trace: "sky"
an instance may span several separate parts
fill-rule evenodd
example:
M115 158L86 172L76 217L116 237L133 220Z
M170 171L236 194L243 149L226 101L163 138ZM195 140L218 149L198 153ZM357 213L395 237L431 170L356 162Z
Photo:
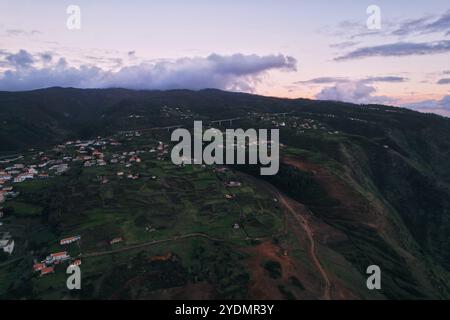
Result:
M214 88L282 97L348 101L356 103L377 103L408 107L416 110L450 116L450 4L449 0L407 1L360 1L245 0L209 1L203 0L127 1L105 0L53 0L28 1L22 0L0 0L0 90L14 91L29 90L54 86L89 88L121 87L135 89Z

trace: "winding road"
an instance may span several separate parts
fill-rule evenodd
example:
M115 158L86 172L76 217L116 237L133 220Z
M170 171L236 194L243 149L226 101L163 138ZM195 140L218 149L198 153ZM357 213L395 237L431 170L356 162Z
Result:
M277 197L284 206L293 216L301 225L305 231L310 243L310 248L309 253L313 262L319 271L323 279L325 285L323 295L323 299L328 300L332 299L332 285L327 273L321 264L318 258L316 253L315 242L313 232L310 227L307 219L301 214L296 211L292 206L289 198L277 191Z

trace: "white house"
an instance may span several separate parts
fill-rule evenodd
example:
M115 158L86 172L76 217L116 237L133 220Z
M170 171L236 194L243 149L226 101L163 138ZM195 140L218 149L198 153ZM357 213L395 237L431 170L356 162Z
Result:
M28 173L33 175L38 174L38 171L35 169L30 167L28 170Z
M73 236L71 237L70 237L60 240L60 245L64 245L72 243L77 241L81 239L81 236Z

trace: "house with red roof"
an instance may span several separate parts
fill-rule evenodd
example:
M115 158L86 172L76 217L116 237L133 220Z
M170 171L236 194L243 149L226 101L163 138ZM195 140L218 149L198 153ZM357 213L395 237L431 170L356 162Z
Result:
M45 264L43 263L36 263L33 265L33 269L35 272L40 271L46 268Z
M52 273L54 272L54 268L52 265L51 267L47 267L41 270L41 274L40 275L42 276L47 274Z

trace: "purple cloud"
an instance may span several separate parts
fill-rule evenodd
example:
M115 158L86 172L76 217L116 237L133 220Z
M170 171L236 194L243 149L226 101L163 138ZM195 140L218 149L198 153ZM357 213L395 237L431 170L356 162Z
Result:
M298 81L294 84L319 84L340 83L344 83L353 82L357 81L363 83L367 83L388 82L393 83L400 82L404 82L408 80L407 78L396 76L372 76L374 77L369 77L357 80L344 77L319 77L304 81Z
M430 100L422 101L415 103L411 103L403 105L404 107L412 109L417 111L429 113L434 113L449 117L450 117L450 95L446 95L448 96L444 96L441 100Z
M270 70L295 71L297 62L295 58L283 55L268 55L264 56L239 54L225 55L212 54L206 57L188 57L175 60L164 60L123 67L117 71L107 70L90 65L83 65L79 67L70 66L63 58L39 68L32 65L37 59L23 49L19 53L7 55L5 62L10 64L10 69L0 75L0 90L27 90L55 86L66 86L84 88L94 88L121 87L133 89L192 89L215 88L229 90L235 90L252 92L256 84L261 81L261 76Z
M368 85L362 81L351 81L345 82L337 83L333 86L323 88L315 97L320 100L325 100L340 101L364 104L384 104L391 103L394 101L390 98L385 96L381 96L373 95L376 93L376 89L372 86Z
M17 53L13 54L8 54L5 59L5 60L13 66L17 68L26 68L32 65L35 61L32 55L25 50L21 50Z
M325 84L343 82L348 82L351 80L350 79L343 77L317 77L319 78L315 78L308 80L295 82L295 84Z
M331 48L341 49L345 49L351 47L353 47L359 44L359 42L353 41L346 41L342 42L333 44L330 45Z
M18 36L25 35L32 36L38 34L40 34L43 33L38 30L31 30L31 31L20 29L7 29L5 32L10 36Z
M365 23L362 21L350 21L352 20L343 21L336 26L330 34L336 36L342 36L348 39L352 39L376 36L394 36L403 37L411 35L438 33L443 33L446 35L450 35L450 9L444 13L439 15L425 15L418 18L399 21L395 20L384 20L382 30L367 30Z
M441 41L420 43L402 42L395 43L361 48L357 49L334 59L337 61L342 61L354 59L378 56L398 56L419 55L434 54L450 52L450 41L448 40Z
M424 31L427 32L437 32L446 31L447 35L450 31L450 10L448 10L448 11L436 20L426 25L425 26Z
M391 34L396 35L403 36L413 34L423 34L436 33L443 32L447 34L450 32L450 9L447 12L439 16L426 16L418 19L410 20L404 22L399 25Z
M450 84L450 78L444 78L439 80L438 79L437 84Z
M365 79L361 80L366 83L384 82L388 82L395 83L404 82L408 80L407 78L396 76L376 76L372 77L369 77Z

